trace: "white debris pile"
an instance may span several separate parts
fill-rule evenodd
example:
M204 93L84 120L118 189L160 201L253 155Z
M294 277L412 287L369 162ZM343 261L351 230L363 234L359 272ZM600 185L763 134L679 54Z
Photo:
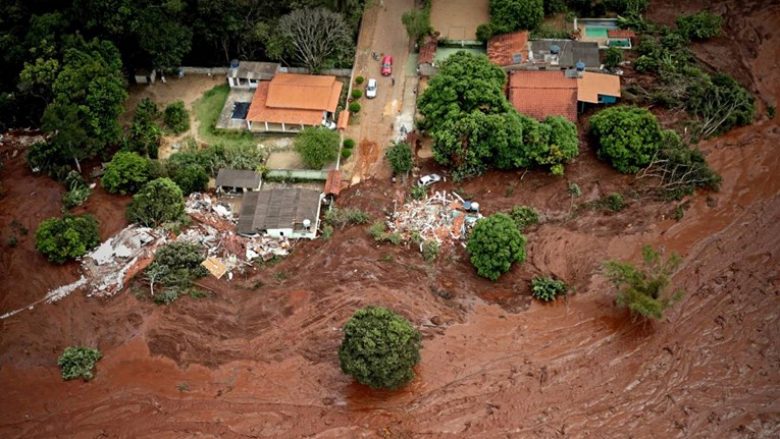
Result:
M135 225L130 225L104 242L96 249L84 256L82 263L82 268L85 278L89 279L90 292L88 296L110 296L120 291L128 280L147 266L153 258L155 249L166 241L163 231Z
M245 258L248 260L252 260L260 257L264 262L276 257L283 257L288 255L292 246L289 240L285 238L275 238L260 236L254 236L248 240L246 247Z
M229 221L234 224L235 219L229 205L225 203L221 203L212 198L209 194L196 192L189 195L185 203L185 212L197 220L202 222L211 224L216 222L220 219Z
M478 204L465 201L454 192L438 191L431 196L423 200L415 200L405 204L389 216L388 227L391 231L399 233L406 239L410 239L415 235L424 240L433 240L440 243L447 242L453 242L465 238L467 231L481 216L477 211L471 211L473 205L478 210Z

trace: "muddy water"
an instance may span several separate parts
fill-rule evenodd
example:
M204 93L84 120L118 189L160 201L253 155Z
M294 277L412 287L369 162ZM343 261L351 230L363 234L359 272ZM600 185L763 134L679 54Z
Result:
M218 292L206 300L183 299L168 307L156 307L126 292L104 303L74 294L56 305L42 305L0 323L0 437L192 437L471 437L777 437L780 433L780 331L778 299L780 292L780 162L778 121L764 120L700 145L724 180L720 193L696 195L680 223L665 218L672 206L635 200L619 215L586 210L571 221L546 223L529 233L529 260L494 283L475 277L461 248L445 251L434 265L421 264L419 255L406 248L373 244L362 227L341 230L330 240L302 244L288 260L229 283L205 280L206 286ZM338 370L339 327L356 308L368 304L391 306L412 320L425 334L418 378L406 390L375 393L355 384ZM597 267L606 258L636 258L644 242L680 252L687 257L673 281L688 293L662 323L641 326L613 306L611 292ZM495 173L456 188L478 197L489 212L522 203L534 205L551 218L571 208L565 182L544 175ZM29 237L14 249L4 248L0 278L3 312L38 298L50 287L75 276L74 267L54 268L37 257ZM28 175L21 162L11 160L3 172L2 227L4 237L12 218L19 218L31 231L41 218L57 213L61 189L45 179ZM596 161L587 150L567 171L567 178L580 184L585 201L622 188L630 182ZM63 347L74 344L98 345L105 353L94 382L60 382L55 362ZM739 40L724 38L709 53L733 53L763 81L753 86L768 100L780 97L780 81L771 62L735 52ZM390 207L400 188L380 181L368 181L345 192L342 202L367 208L375 215ZM539 273L553 273L570 281L576 292L567 300L549 306L529 302L527 280ZM780 21L779 9L745 2L729 6L737 26L761 29ZM98 195L85 209L100 217L107 230L120 227L124 200ZM776 53L780 44L777 34L762 39L755 53Z

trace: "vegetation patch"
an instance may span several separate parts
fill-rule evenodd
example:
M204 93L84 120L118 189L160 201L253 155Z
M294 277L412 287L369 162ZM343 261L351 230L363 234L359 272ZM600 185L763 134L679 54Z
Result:
M532 280L532 296L536 299L545 302L550 302L554 300L559 296L565 295L567 293L568 287L563 281L548 276L546 277L534 277Z
M216 123L227 99L230 89L227 84L221 84L205 92L204 95L193 104L193 111L198 121L198 138L210 146L217 146L230 149L234 148L239 149L251 147L256 149L257 141L254 135L248 131L240 130L221 130L216 128Z
M41 222L36 232L36 249L44 255L49 261L60 264L82 256L100 243L98 222L92 215L86 214L78 216L67 215L61 218L50 218Z
M516 262L520 263L524 261L526 257L525 245L527 240L519 231L516 224L508 215L498 213L477 221L468 240L467 249L470 255L470 260L479 275L494 281L511 268L512 264Z
M128 221L150 227L155 227L167 222L179 221L184 216L184 205L183 194L180 188L170 178L158 178L147 183L139 192L134 195L126 213Z
M176 300L182 293L190 293L192 282L197 279L206 275L208 271L200 264L205 260L206 250L200 245L187 242L174 242L160 247L155 254L154 261L144 270L144 279L148 282L151 296L156 303L169 304ZM162 287L156 291L154 287Z
M343 209L334 207L325 212L324 221L329 226L343 228L347 225L353 225L366 224L371 221L371 217L365 212L358 209L350 208Z
M338 155L340 137L336 131L329 130L323 127L307 127L297 135L294 141L295 150L299 153L304 163L308 168L315 169L320 169L325 165L335 160Z
M69 380L81 378L85 381L91 380L94 376L94 370L97 362L102 356L101 352L97 349L82 347L67 347L57 361L61 371L61 375L64 380Z
M522 205L517 205L510 210L509 215L516 225L519 231L523 232L528 227L539 223L539 216L536 210L531 207Z
M406 143L400 142L396 142L386 150L386 157L394 173L398 175L405 175L411 170L413 163L413 154L410 146Z
M180 134L190 129L190 116L184 104L184 102L179 100L168 105L165 109L163 115L163 119L166 127L171 130L175 134Z
M113 157L111 161L107 164L101 180L101 184L109 193L132 194L138 191L150 179L152 170L150 160L133 152L119 151Z

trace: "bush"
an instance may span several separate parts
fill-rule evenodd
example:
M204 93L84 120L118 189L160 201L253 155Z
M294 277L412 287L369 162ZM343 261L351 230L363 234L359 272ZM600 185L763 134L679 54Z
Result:
M164 110L163 119L166 126L176 134L180 134L190 129L190 119L189 114L185 107L183 101L177 101L168 105Z
M201 192L206 190L209 181L209 177L205 170L201 165L195 164L190 164L182 166L173 166L169 173L170 173L171 178L182 191L183 195L188 195L194 192Z
M355 143L354 139L349 138L345 138L343 142L343 148L350 149L354 148L355 144Z
M533 30L540 24L544 17L544 7L543 0L490 0L490 20L497 33L502 33L511 32L517 30Z
M438 256L440 250L440 246L438 242L433 240L426 240L422 245L422 254L425 261L431 262L435 261Z
M476 30L476 38L482 42L486 43L497 33L493 25L489 23L484 23L479 25Z
M303 161L306 166L312 169L320 169L326 164L336 159L338 153L339 135L336 131L332 131L322 127L306 128L296 136L294 142L295 150L300 154Z
M366 79L362 76L358 76L355 78L355 82L357 85L361 85L365 80Z
M669 294L667 292L669 278L676 269L681 261L678 255L672 254L664 263L660 254L646 244L643 249L644 268L639 268L627 262L611 261L604 262L604 269L608 278L618 290L616 300L618 306L628 308L633 316L659 320L663 318L663 314L666 309L681 299L684 293L681 289Z
M407 143L395 142L386 152L386 156L390 164L392 169L395 174L406 174L411 170L413 162L413 155L410 147Z
M163 223L181 219L184 213L184 201L181 189L169 178L159 178L149 182L134 196L127 210L128 221L148 226L158 226Z
M521 233L523 231L529 226L534 225L539 223L539 216L535 209L531 207L522 205L519 205L512 208L509 215Z
M622 195L618 193L612 193L605 197L602 201L603 206L612 211L617 212L623 210L626 206L624 199Z
M64 380L69 380L77 378L81 378L85 381L91 380L94 376L93 371L97 362L102 356L101 352L97 349L82 347L67 347L59 358L58 363L61 370L61 375Z
M189 288L193 280L204 276L209 272L201 265L206 255L206 249L197 244L188 242L173 242L160 247L157 251L153 262L144 270L144 275L150 286L150 291L156 302L161 301L167 305L178 297L178 290ZM154 291L155 284L163 284L166 288L163 292L169 293L158 298Z
M340 209L334 207L326 212L324 218L325 223L335 227L340 227L342 228L348 224L367 224L372 219L368 214L358 209Z
M178 166L182 166L190 164L197 164L203 167L210 176L216 176L220 168L228 168L246 170L255 170L262 166L266 158L264 152L253 145L233 145L225 146L217 144L209 146L203 149L198 149L197 144L188 146L185 150L172 154L169 158L168 163Z
M677 26L679 34L690 40L705 40L720 35L722 23L722 17L706 11L701 11L692 15L684 15L677 18Z
M41 222L36 232L36 249L47 257L49 261L61 264L68 260L80 257L100 243L98 221L92 215L86 214L79 216L66 215L62 218L50 218Z
M368 232L373 239L378 242L385 240L386 234L386 224L382 221L376 221L369 227Z
M611 47L606 50L605 55L604 63L606 67L612 69L618 66L623 60L623 54L622 50L614 47Z
M361 105L357 102L352 102L348 105L348 109L350 113L355 114L359 113L361 109Z
M363 94L362 90L358 89L353 89L352 92L352 98L354 99L358 99L362 97L363 95Z
M410 40L417 43L421 42L424 36L432 32L430 21L429 7L423 10L414 9L406 12L402 15L401 20L404 25Z
M520 232L512 219L504 214L498 213L477 221L472 231L468 241L467 247L472 265L476 268L479 275L495 281L504 273L508 271L514 262L523 262L526 256L525 249L526 239Z
M398 388L410 382L415 377L413 368L420 360L421 335L406 319L388 309L377 307L366 307L356 312L343 328L344 338L339 349L340 366L343 372L354 377L360 383L375 388Z
M567 286L563 281L555 279L551 277L535 277L532 281L532 296L538 300L549 302L555 300L557 296L566 294L567 290Z
M105 171L101 179L101 183L106 190L111 193L130 194L137 192L145 183L149 181L151 174L151 167L149 159L142 157L134 152L118 151L106 166Z
M344 148L344 149L341 150L341 157L343 160L347 160L352 154L352 151L353 150Z
M87 200L91 193L91 189L86 183L81 175L75 171L71 171L65 179L65 185L70 189L63 196L62 201L65 209L71 209L81 205Z
M621 172L634 174L649 164L661 145L662 133L659 125L654 115L648 109L632 106L616 106L597 112L590 120L591 133L598 144L598 158L609 160L614 167Z
M130 129L130 136L128 140L128 146L134 151L144 156L155 158L157 157L159 145L162 137L162 133L157 123L160 113L156 104L148 98L144 98L138 105L135 112Z
M424 186L416 185L411 188L410 193L412 199L417 200L421 200L427 197L428 193L427 186Z

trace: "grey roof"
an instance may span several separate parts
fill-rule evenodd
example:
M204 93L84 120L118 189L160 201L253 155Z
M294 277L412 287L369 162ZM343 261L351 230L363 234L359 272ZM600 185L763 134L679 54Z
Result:
M245 61L241 61L237 69L231 69L228 74L232 77L244 78L256 80L271 80L280 67L280 63Z
M219 187L252 188L256 188L260 186L261 180L261 175L254 171L248 170L240 170L223 168L218 170L218 174L216 180L216 186Z
M594 42L585 42L561 39L559 40L546 39L544 40L535 40L531 42L531 47L534 59L534 63L543 61L546 57L550 58L550 47L554 45L560 47L560 52L558 56L558 64L561 68L574 67L579 60L586 64L586 68L598 68L600 65L598 43Z
M238 233L245 234L251 234L259 231L271 229L291 228L296 224L301 224L304 219L308 219L315 225L320 202L320 192L316 190L295 188L284 188L244 193L237 229Z

